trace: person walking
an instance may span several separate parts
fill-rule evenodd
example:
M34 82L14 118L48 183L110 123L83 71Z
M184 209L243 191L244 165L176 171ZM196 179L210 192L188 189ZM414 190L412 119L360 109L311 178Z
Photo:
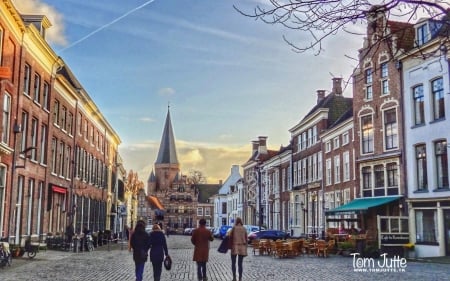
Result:
M242 281L243 267L243 259L247 254L247 232L243 225L242 219L237 217L234 225L231 230L228 234L231 240L231 257L232 267L233 281L237 281L236 278L236 258L238 263L238 271L239 281Z
M197 262L197 275L199 281L207 281L206 270L206 263L208 262L209 254L209 242L215 240L210 230L206 228L206 220L202 218L199 221L199 227L192 231L191 242L194 246L193 261Z
M150 234L149 243L150 249L151 247L150 254L150 261L152 262L153 270L154 281L160 281L162 271L162 267L164 259L164 256L169 256L167 244L165 236L161 228L158 224L154 224L152 228L152 232Z
M133 259L135 263L135 273L136 281L143 281L143 275L145 264L148 258L149 242L149 236L145 229L145 221L139 220L136 225L134 230L130 238L130 248L133 252Z

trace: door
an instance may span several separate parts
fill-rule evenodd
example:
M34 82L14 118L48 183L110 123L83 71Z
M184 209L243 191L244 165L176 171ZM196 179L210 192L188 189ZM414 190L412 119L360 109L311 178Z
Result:
M446 255L449 256L450 256L450 210L446 209L448 210L444 210L444 227L445 237L446 251Z

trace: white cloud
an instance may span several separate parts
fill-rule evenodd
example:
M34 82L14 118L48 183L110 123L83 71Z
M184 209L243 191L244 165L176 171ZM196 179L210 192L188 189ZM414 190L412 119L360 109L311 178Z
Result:
M177 92L172 88L168 87L164 88L159 89L158 93L160 96L164 96L168 97L173 95Z
M53 43L60 46L66 46L68 43L67 39L65 35L65 28L64 24L63 15L60 13L53 7L49 5L38 0L12 0L13 3L17 10L22 14L34 14L45 15L53 25L46 31L46 38L49 43Z
M147 117L143 117L138 119L140 120L138 121L145 122L150 122L148 123L152 122L156 122L155 121L153 118Z

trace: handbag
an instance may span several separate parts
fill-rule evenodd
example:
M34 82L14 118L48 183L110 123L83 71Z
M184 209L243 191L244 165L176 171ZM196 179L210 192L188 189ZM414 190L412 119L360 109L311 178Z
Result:
M230 233L227 237L228 237L228 239L227 243L228 249L232 249L233 243L233 228Z
M229 237L227 236L226 235L220 244L218 248L218 252L221 253L225 253L223 254L227 253L229 245L228 246Z
M166 256L164 260L163 264L166 270L171 270L172 264L172 260L170 256Z

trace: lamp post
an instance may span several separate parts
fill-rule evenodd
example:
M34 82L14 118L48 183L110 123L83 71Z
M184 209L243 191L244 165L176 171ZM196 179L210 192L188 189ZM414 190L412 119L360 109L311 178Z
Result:
M312 223L313 238L316 238L316 219L317 215L316 212L316 205L315 207L317 196L316 191L314 191L311 196L312 204L312 215L313 225Z
M306 234L307 232L306 233L307 223L307 215L308 211L305 207L305 203L303 201L300 203L301 207L301 208L303 212L303 233Z
M258 164L256 167L257 171L258 183L258 201L259 219L259 231L263 230L262 229L263 214L262 211L262 195L261 176L261 172L260 168L259 163Z

